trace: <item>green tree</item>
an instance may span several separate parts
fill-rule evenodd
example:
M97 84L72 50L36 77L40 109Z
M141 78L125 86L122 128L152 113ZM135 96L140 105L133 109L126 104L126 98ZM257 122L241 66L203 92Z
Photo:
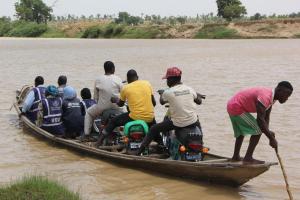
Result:
M15 6L16 14L17 18L21 20L30 21L38 23L47 23L48 20L51 20L51 16L52 8L48 6L41 0L21 0L17 2L16 1Z
M231 20L234 18L239 18L246 14L247 14L246 8L244 7L240 1L241 0L217 0L218 14L219 17L222 17L230 21Z

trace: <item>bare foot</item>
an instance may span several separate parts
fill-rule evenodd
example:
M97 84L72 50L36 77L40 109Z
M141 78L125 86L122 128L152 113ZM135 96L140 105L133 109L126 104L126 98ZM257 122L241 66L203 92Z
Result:
M243 160L243 158L239 156L233 156L231 160L233 162L238 162Z
M245 165L252 164L263 164L266 162L264 161L253 159L243 159L243 164L247 164Z

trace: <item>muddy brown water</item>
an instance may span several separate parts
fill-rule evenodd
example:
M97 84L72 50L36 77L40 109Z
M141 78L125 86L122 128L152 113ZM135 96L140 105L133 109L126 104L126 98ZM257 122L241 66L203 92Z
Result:
M295 88L293 94L286 104L275 103L271 116L271 128L277 135L281 156L285 165L292 191L296 199L300 199L300 133L299 129L300 97L299 91L300 85L300 40L88 40L66 39L0 39L0 81L1 85L0 96L0 136L0 185L4 185L25 175L37 174L44 175L62 182L74 191L79 192L84 199L126 199L130 200L141 199L159 199L163 200L186 199L288 199L281 171L279 166L274 166L264 174L252 180L239 188L233 188L172 178L147 172L130 169L73 152L50 144L29 135L19 127L19 122L14 110L8 111L14 99L14 91L23 85L31 83L36 75L44 76L47 84L56 83L58 75L63 74L68 75L68 83L79 90L84 87L93 88L94 79L103 72L103 62L110 59L115 62L117 75L124 79L128 69L136 69L141 79L149 80L155 90L166 87L165 83L161 78L164 74L168 66L178 65L183 71L183 82L191 86L201 93L206 94L207 98L197 110L205 135L205 144L211 148L211 152L231 157L234 141L231 125L226 110L226 101L239 89L252 86L266 86L275 87L278 81L287 80L291 81ZM263 136L255 152L255 157L261 159L269 161L277 161L275 153L268 145L268 140ZM163 106L158 105L155 110L158 121L162 120L165 110ZM248 143L247 139L242 150L245 152Z

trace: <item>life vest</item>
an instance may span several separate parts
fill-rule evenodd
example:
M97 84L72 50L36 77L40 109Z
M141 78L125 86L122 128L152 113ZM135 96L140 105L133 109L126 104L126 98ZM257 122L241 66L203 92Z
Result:
M77 98L70 100L69 99L65 99L63 102L63 120L66 130L66 132L72 132L79 133L83 131L84 123L84 118L81 113L80 100Z
M45 99L45 94L46 88L42 86L39 86L32 89L32 90L34 93L34 101L31 107L27 112L26 114L29 119L34 122L37 118L37 114L39 110L38 108L38 104L42 101L41 100Z
M51 97L42 100L43 112L43 120L42 129L43 129L51 133L56 135L60 135L64 133L64 129L62 121L62 99L59 97Z
M83 99L80 103L83 107L83 115L85 115L87 109L91 107L92 105L96 104L96 101L92 99Z

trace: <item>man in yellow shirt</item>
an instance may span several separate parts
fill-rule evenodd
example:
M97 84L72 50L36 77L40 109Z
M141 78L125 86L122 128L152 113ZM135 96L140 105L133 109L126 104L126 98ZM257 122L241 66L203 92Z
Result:
M97 142L96 146L101 145L104 139L107 135L111 134L114 128L116 127L125 125L128 122L135 120L142 120L146 122L150 126L155 124L154 107L157 104L153 95L153 90L151 84L147 81L143 80L139 80L137 73L135 70L132 69L127 72L127 80L128 84L123 87L120 93L120 98L114 97L111 98L111 102L115 103L120 107L124 106L124 105L127 100L129 111L118 116L112 119L107 126L102 132Z

